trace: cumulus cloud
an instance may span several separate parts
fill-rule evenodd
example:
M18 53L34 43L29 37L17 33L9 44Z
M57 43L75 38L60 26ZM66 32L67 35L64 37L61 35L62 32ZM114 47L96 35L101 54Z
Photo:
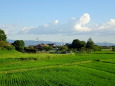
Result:
M47 28L49 25L50 24L43 24L45 25L43 26Z
M75 25L75 29L78 31L82 32L87 31L91 31L91 28L84 26L90 22L90 15L87 13L86 13L82 16L81 17L77 23Z
M59 22L59 20L55 20L54 23L54 24L58 24Z
M92 24L90 23L91 19L89 14L88 13L84 13L86 14L83 14L80 18L72 17L69 21L65 23L61 23L61 21L57 20L59 19L53 21L50 23L44 24L40 26L30 27L23 26L19 25L0 25L0 28L4 30L5 30L6 33L10 35L12 34L33 35L38 35L51 34L49 35L54 34L58 34L71 35L86 34L84 35L89 34L87 35L91 34L95 35L94 34L100 35L98 34L110 34L110 35L115 33L115 19L110 19L109 21L99 24Z
M90 15L87 13L86 13L82 16L81 17L79 21L80 24L86 24L90 22Z
M109 19L111 20L107 23L110 25L115 26L115 19Z
M21 26L17 24L11 25L7 25L3 24L5 25L1 24L0 25L0 29L3 29L7 35L16 34L20 31L21 28L22 30L22 26Z
M98 25L97 28L98 31L107 31L107 29L110 33L110 31L114 31L115 29L115 19L110 19L110 20L104 23ZM95 27L96 27L96 26L95 25Z
M20 31L19 32L23 34L28 33L28 31L33 27L22 27Z
M80 24L76 24L75 27L76 30L82 32L86 31L90 31L92 30L88 27L85 27Z
M87 32L92 30L90 28L86 26L90 21L90 15L87 13L84 14L84 15L79 18L80 19L73 17L75 18L73 18L69 21L67 23L63 24L60 23L59 20L55 20L51 23L46 24L36 27L31 28L33 27L30 28L23 28L21 32L20 30L20 33L31 34L61 34L59 33L66 34L73 34L74 32L74 35L76 31L76 33L81 32Z

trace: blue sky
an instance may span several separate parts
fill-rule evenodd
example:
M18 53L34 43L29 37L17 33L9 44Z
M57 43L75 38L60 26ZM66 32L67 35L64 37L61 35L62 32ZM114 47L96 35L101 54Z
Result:
M115 9L114 11L115 5L115 0L0 0L0 28L4 30L6 33L8 37L8 39L19 39L34 40L39 37L39 40L56 41L61 41L62 39L66 42L70 42L74 39L87 40L90 36L96 42L103 42L105 41L115 43L115 40L113 40L115 31Z

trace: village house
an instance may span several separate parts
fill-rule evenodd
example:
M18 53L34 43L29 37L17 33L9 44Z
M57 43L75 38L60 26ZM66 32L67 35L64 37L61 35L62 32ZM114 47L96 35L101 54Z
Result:
M50 46L46 44L41 43L43 44L39 44L34 47L37 49L42 49L42 47L46 46Z
M54 43L50 44L47 44L52 47L53 47L53 50L56 51L58 50L58 46Z
M57 48L57 45L53 43L54 44L46 44L54 48Z

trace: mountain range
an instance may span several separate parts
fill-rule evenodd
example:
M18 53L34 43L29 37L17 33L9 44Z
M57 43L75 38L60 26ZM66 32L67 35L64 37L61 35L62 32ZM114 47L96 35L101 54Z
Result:
M45 44L53 44L53 43L57 45L62 45L62 43L61 42L57 42L45 41L40 41L28 40L24 40L25 44L25 46L33 45L37 45L42 43ZM8 39L7 42L12 43L16 40L12 40Z
M40 41L28 40L24 40L25 44L25 46L33 45L42 44L40 43L49 44L55 43L57 45L62 45L62 42L57 42L45 41ZM115 44L114 43L104 42L99 42L95 43L96 45L103 46L115 46ZM12 43L16 40L12 40L8 39L7 42Z

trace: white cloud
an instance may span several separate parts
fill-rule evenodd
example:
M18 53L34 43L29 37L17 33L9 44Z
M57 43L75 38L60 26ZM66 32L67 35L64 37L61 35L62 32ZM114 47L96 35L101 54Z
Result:
M73 20L66 22L68 23L63 24L59 23L59 20L55 20L51 23L42 25L37 27L29 28L31 29L26 29L26 31L23 31L23 28L21 32L20 30L20 33L26 32L26 34L61 34L59 33L64 34L70 34L75 33L73 34L81 32L87 32L92 30L90 28L86 26L90 21L90 15L87 13L86 13L78 19L74 17L74 18L71 19Z
M84 35L88 34L88 35L92 34L90 35L110 35L115 33L115 19L110 19L109 21L99 24L90 24L91 19L89 14L87 13L84 14L79 18L74 17L70 19L67 23L62 24L59 20L54 20L53 22L46 24L40 25L42 26L29 27L18 25L0 25L0 28L4 30L8 35L44 35L44 34L46 35L47 34L56 36L54 35L56 34L71 35L76 35L80 34Z
M60 21L58 19L53 21L52 23L45 24L40 26L30 27L18 25L0 25L0 27L4 29L6 33L11 35L12 33L13 35L16 34L27 34L25 35L29 34L27 35L34 34L61 34L59 33L64 34L71 34L75 33L74 34L76 33L90 31L89 27L84 26L90 22L90 17L88 13L86 13L78 19L75 17L73 17L71 21L70 19L67 23L63 24L59 23Z
M21 32L21 33L25 34L29 32L28 31L32 28L30 27L22 27Z
M20 30L20 29L23 27L17 24L11 25L6 25L0 24L0 29L3 29L7 35L17 34Z
M75 29L78 31L82 32L87 31L91 31L91 28L84 26L90 22L90 15L87 13L84 14L84 15L80 17L79 21L75 24Z
M85 32L90 31L92 30L88 27L85 27L80 24L76 24L75 27L76 30L82 32L84 32L87 31Z
M54 23L54 24L58 24L59 22L59 20L55 20Z
M90 15L87 13L86 13L82 16L81 17L79 20L80 25L81 24L85 24L89 23L91 19L90 20Z
M44 27L48 28L46 27L50 26L48 24L44 24Z
M107 34L108 32L112 31L110 32L115 31L115 19L110 19L110 20L104 23L100 24L97 26L97 30L102 31L106 31Z
M109 19L111 20L107 23L110 25L115 26L115 19Z

